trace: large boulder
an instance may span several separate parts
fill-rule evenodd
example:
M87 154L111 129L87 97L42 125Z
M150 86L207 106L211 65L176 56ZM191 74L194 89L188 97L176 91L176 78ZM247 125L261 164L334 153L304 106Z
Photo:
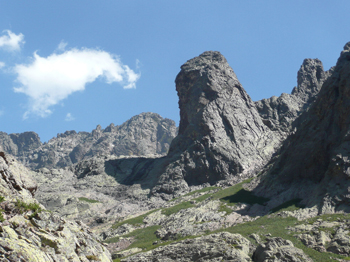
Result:
M121 261L128 262L155 261L162 261L167 262L176 261L180 262L201 261L209 261L213 262L226 261L239 262L252 261L249 256L250 242L239 234L233 234L226 232L213 234L192 239L188 239L175 243L170 244L166 246L162 246L148 252L137 254L121 260Z
M287 240L277 237L269 239L266 243L258 245L253 255L253 262L268 262L272 261L277 262L312 262L313 260L306 255L301 249L295 247L291 241Z

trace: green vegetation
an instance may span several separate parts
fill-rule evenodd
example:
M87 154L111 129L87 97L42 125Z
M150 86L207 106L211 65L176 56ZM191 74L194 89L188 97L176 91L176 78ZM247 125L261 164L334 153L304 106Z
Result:
M0 222L3 222L5 220L3 216L3 213L1 213L5 210L0 209ZM2 196L0 196L0 203L4 201L6 199Z
M266 241L266 235L270 233L272 237L280 237L291 241L296 247L301 249L315 261L333 261L338 258L345 260L350 260L350 258L344 256L326 252L322 253L310 248L306 247L299 239L295 237L295 233L288 231L288 227L306 223L313 224L316 220L321 218L325 221L350 220L350 214L335 214L318 216L304 221L299 221L293 217L282 217L274 213L282 211L292 211L303 207L300 203L302 199L293 199L282 204L271 210L272 214L261 217L253 221L244 223L228 228L212 231L206 231L205 234L209 234L226 231L232 233L238 233L255 243L256 242L248 237L253 233L258 234L262 241ZM193 199L197 202L208 200L220 200L222 202L218 210L220 212L224 211L228 214L233 213L230 207L238 203L257 204L263 204L270 199L255 196L251 192L244 189L243 184L250 182L250 178L234 186L214 192L209 191L216 189L215 187L206 188L188 193L187 195L194 195L199 192L208 192L208 193ZM149 227L137 229L122 237L133 237L135 240L127 249L136 247L140 248L145 252L160 246L168 245L168 244L190 238L201 237L195 236L179 237L177 240L161 241L155 236L155 231L161 227L156 225ZM169 216L178 212L184 209L190 208L195 206L194 202L185 201L168 208L162 209L162 214ZM154 210L143 215L115 224L114 228L126 223L135 225L142 224L145 217L149 214L157 210ZM108 243L118 242L120 238L116 237L104 241ZM116 259L113 261L120 261L120 259ZM153 245L156 240L157 244ZM320 230L324 230L322 227Z
M95 200L83 197L79 197L79 200L82 201L90 203L102 203L99 201Z
M162 214L167 215L165 216L170 216L170 215L178 212L183 209L188 209L186 208L194 207L195 205L187 201L185 202L183 202L172 207L167 208L162 210Z
M184 196L188 196L193 195L199 193L207 192L215 189L217 189L220 187L212 186L211 187L207 187L197 190L190 192L184 195Z
M207 199L211 196L213 195L210 193L209 194L205 194L194 199L197 203L201 202Z
M29 217L32 218L36 216L36 215L42 211L42 210L39 203L30 203L28 204L24 202L21 200L17 199L15 205L18 210L18 212L22 214L28 211L33 211L33 214Z
M271 212L272 213L283 211L292 211L296 210L300 208L304 208L305 206L300 204L300 203L302 199L293 199L291 200L286 202L272 209Z
M127 248L133 248L137 247L142 249L145 250L149 250L153 246L153 242L160 240L156 237L155 232L162 226L157 225L139 229L135 230L123 236L124 237L135 237L135 241Z
M252 179L248 179L236 185L235 185L211 194L206 194L194 199L198 202L204 201L210 197L211 200L215 200L219 199L220 200L228 205L234 205L238 203L244 203L253 205L254 204L262 204L268 201L269 199L262 197L255 196L252 192L248 191L243 188L243 184L249 183Z
M263 241L267 240L263 237L270 233L274 237L280 237L292 241L296 247L301 249L309 256L315 261L335 261L329 257L337 258L346 259L346 257L339 255L331 253L326 252L322 253L310 248L306 247L300 240L293 236L293 234L287 230L287 227L305 223L305 221L298 221L296 218L292 217L283 218L274 214L264 216L254 221L248 222L231 227L232 228L223 229L207 233L208 234L226 231L232 233L238 233L250 240L249 236L253 233L260 235L260 236ZM342 218L346 219L350 219L350 214L345 215L339 214L334 214L330 215L326 215L318 216L309 220L308 222L314 222L320 218L324 220L331 221L335 221Z
M233 210L229 208L226 204L222 203L220 206L220 209L219 207L218 212L226 212L226 216L227 215L233 212Z
M120 238L118 237L114 237L107 239L102 242L106 243L117 243L118 242Z
M142 215L132 218L119 222L115 223L112 227L113 229L117 228L122 225L127 224L128 224L136 226L138 225L142 225L143 223L144 218L150 214L157 211L159 209L156 209Z
M248 191L244 189L240 189L240 190L232 195L227 196L220 199L221 201L225 202L230 205L233 205L240 202L252 205L255 204L259 204L261 205L268 201L269 199L262 197L255 196L251 191Z

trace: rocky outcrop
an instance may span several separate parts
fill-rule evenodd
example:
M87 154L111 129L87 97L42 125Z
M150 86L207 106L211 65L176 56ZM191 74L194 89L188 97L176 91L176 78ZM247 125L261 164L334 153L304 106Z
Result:
M306 256L302 250L295 247L291 241L277 237L269 239L266 243L258 245L255 251L253 257L253 262L266 262L270 261L279 262L283 262L287 261L294 262L312 262L313 260Z
M252 101L239 82L235 74L223 56L218 52L209 51L190 60L181 67L181 71L176 78L176 88L179 96L180 118L179 134L172 142L168 155L163 163L164 168L152 192L159 193L172 194L177 191L183 191L189 186L207 183L214 184L221 180L230 179L239 180L250 175L268 161L274 151L279 145L279 140L274 137L270 129L264 125Z
M330 213L338 211L350 211L350 199L348 193L350 187L349 170L349 162L350 146L349 142L350 110L350 49L348 43L342 52L332 73L324 83L317 98L308 111L303 113L298 129L295 133L286 140L276 159L263 177L255 192L270 197L278 195L284 201L288 199L303 198L303 202L309 206L317 205L320 213Z
M46 143L42 144L37 134L33 132L27 132L19 134L7 134L0 131L0 146L6 152L18 157L19 160L27 166L34 170L44 167L49 168L62 168L91 157L100 155L129 156L163 155L168 152L171 141L176 136L177 130L174 121L164 118L154 113L143 113L132 118L119 126L110 125L103 130L99 125L91 133L85 132L66 131L64 134L58 134L56 138L53 138Z
M319 218L313 223L303 224L293 227L288 228L290 231L298 233L295 236L306 246L320 252L329 252L346 256L350 256L350 247L349 224L348 220L339 218L337 221L329 221Z
M160 247L148 252L137 254L121 260L127 262L156 261L162 261L166 262L175 261L183 262L198 261L231 261L235 262L252 261L248 254L250 250L250 242L245 238L238 234L232 234L227 232L223 232L193 239L188 239L175 243Z
M276 133L276 135L281 137L281 140L285 139L290 133L292 131L292 125L296 119L303 112L308 109L315 100L319 92L324 81L328 78L332 71L332 70L324 72L322 62L318 59L305 59L297 75L297 85L293 90L291 94L284 93L279 97L274 96L268 99L263 99L254 103L263 120L263 123Z
M32 197L36 189L36 184L31 176L33 173L17 162L10 156L0 152L0 260L5 262L16 261L36 261L40 262L53 261L111 261L111 256L107 249L97 241L95 236L91 232L88 227L81 223L68 221L63 219L58 215L47 210Z

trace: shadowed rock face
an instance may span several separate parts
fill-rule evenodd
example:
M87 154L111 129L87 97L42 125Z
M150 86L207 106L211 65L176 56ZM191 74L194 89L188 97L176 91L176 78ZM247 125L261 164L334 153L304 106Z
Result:
M302 122L295 134L289 137L285 142L281 150L279 157L263 179L256 192L270 196L284 192L285 198L304 197L304 201L310 205L321 201L320 212L332 212L350 205L350 200L348 196L348 189L350 185L350 164L349 160L350 148L349 138L350 130L350 49L348 43L344 48L332 74L324 83L318 97L310 109L301 116Z
M176 88L179 97L180 119L179 134L172 142L167 158L169 162L158 183L157 190L171 191L175 181L185 180L188 185L196 185L206 183L214 183L220 180L231 178L240 175L247 175L266 163L278 145L280 140L275 139L271 130L264 125L254 104L241 85L232 69L228 64L225 58L218 52L210 51L190 60L182 66L181 70L176 79Z

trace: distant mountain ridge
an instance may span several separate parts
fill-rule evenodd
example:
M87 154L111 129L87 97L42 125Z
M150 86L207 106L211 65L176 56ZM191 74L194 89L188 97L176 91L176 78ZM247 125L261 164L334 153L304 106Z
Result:
M17 157L23 163L32 169L36 169L44 167L49 168L62 168L71 165L89 157L101 155L130 156L163 155L167 153L172 140L176 135L177 129L174 121L160 116L155 113L142 113L133 117L119 126L110 125L103 130L99 124L91 133L85 132L67 131L50 140L46 143L41 143L39 136L34 132L26 132L19 134L8 134L0 131L0 146L4 151Z

